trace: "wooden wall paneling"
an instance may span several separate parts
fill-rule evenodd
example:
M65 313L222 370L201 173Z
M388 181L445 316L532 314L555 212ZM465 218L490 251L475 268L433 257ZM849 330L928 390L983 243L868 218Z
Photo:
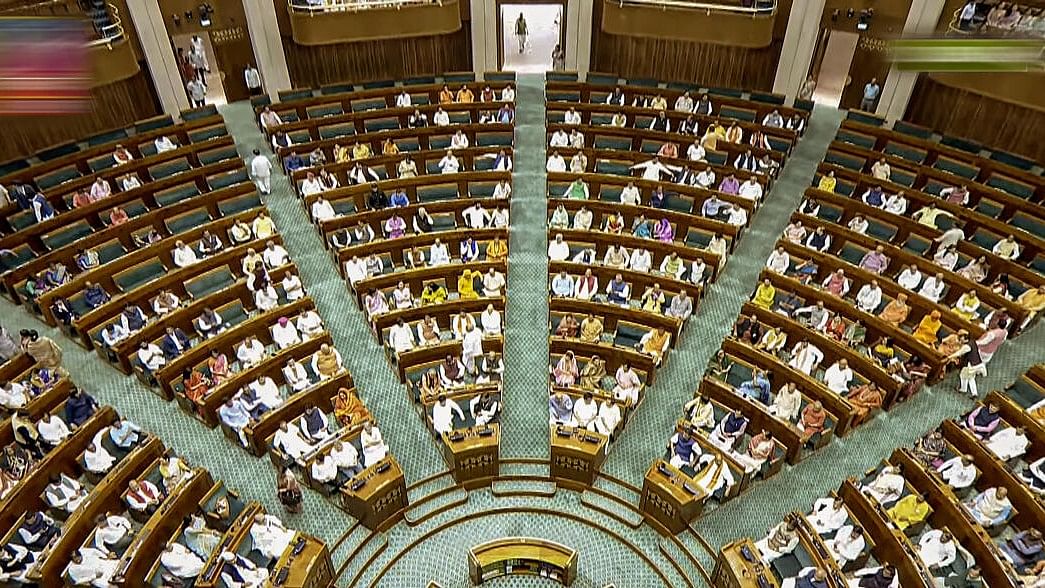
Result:
M304 46L294 43L291 37L283 35L283 43L293 87L311 87L348 81L355 82L390 79L433 74L454 71L468 71L472 70L470 26L466 25L453 34L396 39L390 39L316 46Z
M913 123L929 127L942 133L978 141L990 147L1009 151L1040 161L1045 161L1045 111L1029 108L940 83L923 73L918 80L904 118Z
M78 140L97 132L129 125L135 121L161 114L161 110L147 68L143 65L139 73L127 79L91 89L92 100L88 112L66 115L32 116L0 116L0 125L4 132L0 134L0 161L26 156L42 148L71 140Z

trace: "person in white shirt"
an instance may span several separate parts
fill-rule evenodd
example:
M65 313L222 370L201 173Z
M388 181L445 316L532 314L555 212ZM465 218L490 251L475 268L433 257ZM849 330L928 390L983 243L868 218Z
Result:
M491 267L483 277L482 281L483 285L484 295L488 297L492 297L501 296L506 283L503 273L496 270L496 268Z
M315 222L320 222L329 220L335 218L336 213L329 201L322 197L320 197L312 204L311 209L312 215Z
M450 149L467 149L470 144L468 138L461 130L457 130L451 137Z
M143 341L140 346L137 356L139 361L142 365L147 373L151 374L155 373L166 364L166 359L159 347L155 344Z
M198 258L194 250L183 242L179 240L175 243L175 247L172 253L173 260L175 265L180 268L187 267L198 262Z
M300 278L294 272L287 272L282 280L281 285L286 294L288 301L294 301L303 298L305 294Z
M249 383L249 387L254 393L256 398L266 407L270 409L275 409L282 405L283 401L279 388L271 377L264 375Z
M603 399L599 406L599 410L595 422L596 431L607 436L612 436L622 419L620 408L618 404L608 399Z
M174 150L178 148L178 145L167 136L163 135L154 141L154 146L158 154Z
M858 292L856 298L857 306L862 310L869 313L875 313L881 303L882 297L882 291L876 279L864 284Z
M593 432L596 431L596 420L598 413L598 405L594 399L592 393L586 391L581 399L574 402L573 409L573 418L577 427L581 427Z
M883 209L887 212L899 215L905 215L908 205L908 201L902 191L886 197L883 207Z
M561 129L554 131L549 140L549 146L553 148L560 147L568 147L570 143L569 136L565 130Z
M280 317L276 325L272 326L272 338L278 349L285 349L301 342L300 336L294 324L290 322L287 317Z
M237 359L242 363L244 368L252 367L259 364L264 359L266 352L264 345L254 336L244 341L238 346L236 354Z
M148 512L158 506L163 499L163 495L153 482L143 478L143 480L131 480L128 484L128 490L125 497L129 508L133 511L144 513Z
M454 429L454 415L456 415L459 422L463 424L465 418L462 410L456 401L450 400L444 394L440 394L436 403L432 409L432 418L434 430L438 433L451 433Z
M397 323L390 328L388 336L389 344L396 353L402 353L414 349L415 341L413 331L410 326L402 318L398 318Z
M450 263L450 255L448 247L437 237L435 241L430 247L429 254L429 266L436 266L445 265Z
M687 158L692 161L705 161L706 156L706 152L703 146L699 143L698 139L694 141L687 149Z
M329 454L319 456L314 462L311 467L311 475L313 480L322 484L335 484L338 476L338 469L334 461Z
M1010 461L1023 456L1026 452L1030 442L1023 427L1007 427L994 433L986 444L987 449L994 453L996 457L1003 461Z
M72 513L76 511L87 497L87 492L78 481L62 473L51 474L50 482L45 488L43 494L46 503L52 508L61 510L67 513Z
M289 262L289 255L284 247L270 240L266 242L266 247L262 254L263 259L266 265L270 268L276 268Z
M309 171L306 176L306 178L302 183L300 188L302 195L309 196L324 191L324 187L318 177L313 172Z
M509 223L509 209L506 207L495 209L490 213L490 223L493 228L507 228Z
M299 332L303 337L312 338L322 333L324 328L322 321L319 316L315 311L310 309L299 315L296 321L296 325Z
M861 215L856 215L847 223L847 227L851 230L859 234L865 234L869 225L867 220Z
M302 437L300 430L296 424L286 421L280 424L279 428L273 436L272 446L286 456L296 460L313 451L314 447Z
M580 131L576 129L571 129L569 136L569 146L576 149L584 149L584 135Z
M1013 236L1009 235L1002 240L996 243L992 249L993 253L1005 259L1013 260L1019 257L1020 253L1020 249L1019 245L1015 240Z
M437 110L433 116L433 124L436 126L448 126L450 122L448 113L439 106Z
M799 341L792 350L791 357L788 363L789 366L807 375L811 375L816 368L824 358L823 352L816 346L806 341Z
M346 473L352 477L363 471L363 467L359 462L359 454L354 445L337 441L333 446L328 456L339 470Z
M575 108L571 107L564 115L564 124L569 124L573 125L577 124L581 124L582 120L579 112L577 112Z
M646 180L655 181L660 181L663 175L672 176L683 168L662 164L656 157L649 161L644 162L631 166L630 169L637 170L642 170L642 178Z
M481 229L486 227L490 224L491 217L490 213L483 207L481 203L477 202L463 211L462 215L468 227L474 229Z
M257 288L254 293L255 305L259 311L266 312L275 308L279 303L278 294L271 283L267 283L262 287Z
M493 198L498 199L505 199L509 198L512 192L512 188L507 180L501 180L495 187L493 193Z
M491 422L496 416L500 407L498 400L489 392L485 392L480 395L476 395L469 403L469 407L470 413L477 426L482 426ZM495 354L491 353L488 358L493 358ZM488 360L484 358L484 363Z
M563 239L563 235L560 233L555 235L555 237L553 241L549 243L548 250L548 256L551 261L565 261L569 256L569 245Z
M641 205L641 197L639 189L630 180L626 187L621 190L620 197L620 203L628 205Z
M509 83L502 91L501 96L501 100L507 102L513 102L515 97L515 92L512 86Z
M948 566L956 560L957 551L956 544L952 536L948 533L938 529L934 529L925 533L920 540L917 549L918 554L925 566L931 570Z
M770 255L766 263L766 267L772 271L781 274L785 273L790 266L790 259L789 255L783 247L777 247Z
M738 195L749 200L760 200L763 194L763 189L761 184L753 177L751 177L740 185Z
M439 162L438 166L443 174L459 173L461 167L460 162L450 149L443 158Z
M562 173L566 172L567 166L565 160L557 151L553 151L551 155L548 158L546 166L546 171L549 173Z
M466 327L462 341L462 349L461 362L466 370L472 373L475 373L474 359L483 356L482 342L484 333L471 322Z
M71 435L71 432L63 419L54 413L46 415L37 422L36 427L41 439L48 445L52 447L56 447Z
M688 91L686 91L675 101L674 108L676 111L685 112L692 112L694 104L694 102Z
M975 481L978 472L973 462L972 456L968 455L959 455L946 461L937 468L937 471L946 483L956 490L967 488Z
M824 497L815 501L811 512L805 516L815 531L822 536L841 528L849 516L841 497Z
M412 97L404 88L396 98L396 107L402 108L412 106Z
M946 286L942 273L939 273L926 279L919 290L918 294L933 302L938 302Z
M266 514L257 514L250 529L250 534L253 544L253 548L269 559L274 560L279 559L288 548L296 535L295 531L287 529L277 516Z
M21 383L15 382L7 382L0 386L0 405L11 410L16 410L24 406L28 401L28 396L25 388Z
M319 367L319 363L321 355L326 356L333 355L334 361L337 371L341 371L343 368L343 363L341 354L337 349L325 343L321 345L320 350L312 356L311 365L313 373L320 374L322 378L322 373Z
M695 180L696 184L704 188L708 188L713 185L716 179L716 175L713 169L709 166L697 174Z
M769 408L769 412L781 419L793 422L797 417L801 409L802 397L794 382L790 382L781 387L774 398L773 402ZM772 351L767 346L766 351Z
M271 188L271 176L273 167L271 162L268 157L262 155L259 149L254 149L250 165L251 176L258 190L262 195L266 195L270 194Z
M849 385L854 376L852 370L848 367L848 363L846 359L840 359L833 364L825 371L823 380L825 385L832 391L840 395L846 395L849 391Z
M369 421L366 421L362 432L360 438L364 456L364 467L368 468L386 457L388 449L384 442L380 430Z
M859 526L845 525L839 528L832 539L825 541L825 546L841 568L846 564L859 558L866 546L866 541L863 529Z
M629 261L629 269L645 273L649 272L652 266L652 257L650 252L645 249L634 249L631 253Z
M748 218L748 214L746 209L740 206L734 205L728 206L728 215L726 220L728 224L739 227L747 225Z
M480 321L484 335L497 335L501 334L502 326L502 320L501 313L491 304L481 313Z
M355 285L359 281L367 277L366 265L364 261L355 256L353 256L350 260L345 263L345 273L351 285Z
M594 276L590 269L586 269L584 275L575 281L574 297L584 300L591 300L598 291L598 278Z
M286 363L282 369L282 374L285 381L292 391L299 392L307 388L311 385L307 372L300 362L295 359L291 358Z
M912 291L920 285L923 277L917 266L911 265L904 265L897 278L897 284L904 288Z

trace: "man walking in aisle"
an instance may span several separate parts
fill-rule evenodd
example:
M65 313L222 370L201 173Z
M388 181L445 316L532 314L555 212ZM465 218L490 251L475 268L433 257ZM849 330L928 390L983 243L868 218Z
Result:
M250 168L251 176L260 193L267 196L270 192L272 165L268 158L262 155L259 149L253 149L254 156L250 163Z

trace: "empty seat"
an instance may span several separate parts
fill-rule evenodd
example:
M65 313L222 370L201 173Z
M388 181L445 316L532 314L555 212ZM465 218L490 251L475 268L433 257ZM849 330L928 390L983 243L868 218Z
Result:
M162 115L135 122L134 128L135 133L139 134L172 126L175 124L173 118L169 115Z
M868 219L868 227L866 233L871 236L881 241L891 242L897 233L897 229L895 226L873 219Z
M386 108L387 103L384 97L380 98L369 98L353 100L351 102L351 108L353 112L360 112L372 110L378 110Z
M314 90L310 88L306 88L294 89L279 91L277 95L280 102L294 101L312 97L314 93Z
M255 191L246 195L224 200L218 203L218 210L222 216L230 216L248 210L261 207L263 204L260 197Z
M476 146L482 147L495 146L508 146L512 145L513 139L513 134L510 132L482 132L476 134Z
M930 139L932 136L932 131L925 127L920 126L904 121L896 121L893 125L892 129L899 133L916 137L922 139Z
M128 134L125 129L121 128L103 132L89 137L84 141L90 146L96 146L121 140L128 137Z
M616 175L629 176L631 173L630 166L631 166L630 162L604 159L596 160L595 169L596 173L600 173Z
M334 125L319 127L319 134L321 139L329 139L354 135L355 133L354 125L351 122Z
M364 121L364 127L367 132L376 132L388 130L394 130L400 128L399 123L399 119L395 117L381 117L383 118L371 119Z
M1028 214L1024 212L1017 212L1010 221L1010 224L1026 231L1040 238L1045 238L1045 223L1039 218Z
M1034 160L1022 157L1005 151L996 150L990 153L990 159L1025 170L1030 170L1037 164Z
M121 257L126 254L126 250L121 242L117 239L113 239L95 247L95 250L98 254L100 264L104 264L109 263Z
M239 183L248 181L247 173L245 169L241 169L207 177L207 183L213 191Z
M139 264L126 270L120 272L113 276L113 281L122 292L129 292L147 283L163 276L167 270L163 263L157 259L153 259Z
M933 166L933 167L968 179L972 179L976 177L978 173L978 168L960 161L942 156L939 156Z
M418 186L417 191L417 197L419 202L429 202L454 199L458 197L457 184L437 184L439 185Z
M850 155L837 151L829 150L824 158L825 162L834 164L857 171L862 170L866 163L866 159Z
M719 115L723 117L736 119L750 122L754 122L756 119L756 111L725 105L720 108Z
M330 104L324 104L308 107L306 109L306 114L309 119L320 118L345 114L340 103L332 103Z
M869 149L873 149L877 140L874 137L860 133L855 132L841 127L836 136L836 139L848 143Z
M627 137L602 136L596 135L594 139L594 149L606 149L631 151L632 139Z
M208 105L198 108L183 110L181 113L181 119L186 122L212 117L218 116L218 112L216 106L212 105Z
M549 102L580 102L580 93L575 91L551 90L547 92L546 99Z
M34 155L42 161L48 161L71 154L76 153L81 150L79 146L76 142L68 142L40 150Z
M75 241L93 233L94 229L84 220L81 220L42 236L42 240L45 246L50 250L55 250L67 246Z
M320 87L320 95L326 95L348 93L353 92L355 88L353 84L349 83L342 83L338 84L326 85Z
M780 94L757 92L751 92L749 96L750 100L760 102L779 105L784 105L787 96Z
M1014 179L998 174L991 174L987 182L988 186L998 189L1021 198L1028 199L1034 195L1035 187Z
M195 183L187 183L163 190L155 193L154 197L160 206L168 206L174 203L179 202L185 199L194 197L200 194L199 189Z
M113 167L115 164L115 160L111 154L106 154L88 160L88 167L94 172L98 172Z
M168 231L173 235L188 231L206 224L211 221L210 215L206 208L193 210L164 220L164 223Z
M208 165L240 157L234 145L224 147L210 150L198 153L198 157L202 165Z
M982 144L962 138L945 136L940 139L941 144L965 151L970 153L977 154L983 149Z
M227 131L223 123L207 127L189 132L188 134L190 142L195 143L200 143L212 139L227 136Z
M0 256L0 268L7 270L17 269L31 260L36 258L37 254L30 248L28 244L22 244L9 250L8 254Z
M192 298L199 299L216 292L223 290L232 286L236 282L236 278L226 265L209 271L201 275L186 281L185 286L186 290Z
M179 173L183 173L192 169L188 161L184 158L181 158L168 162L148 167L148 174L155 180L157 180L175 175Z
M886 145L884 150L885 154L894 156L918 163L922 163L927 158L927 151L896 141L889 141Z
M68 181L81 177L80 173L75 166L69 165L35 178L35 183L40 190L46 191Z

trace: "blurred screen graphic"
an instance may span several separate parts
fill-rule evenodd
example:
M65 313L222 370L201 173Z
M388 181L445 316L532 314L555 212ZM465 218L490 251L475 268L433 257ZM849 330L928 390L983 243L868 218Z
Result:
M0 18L0 114L49 114L83 112L90 107L90 91L91 65L87 55L88 29L84 20L68 18L53 18L19 17L15 18Z

